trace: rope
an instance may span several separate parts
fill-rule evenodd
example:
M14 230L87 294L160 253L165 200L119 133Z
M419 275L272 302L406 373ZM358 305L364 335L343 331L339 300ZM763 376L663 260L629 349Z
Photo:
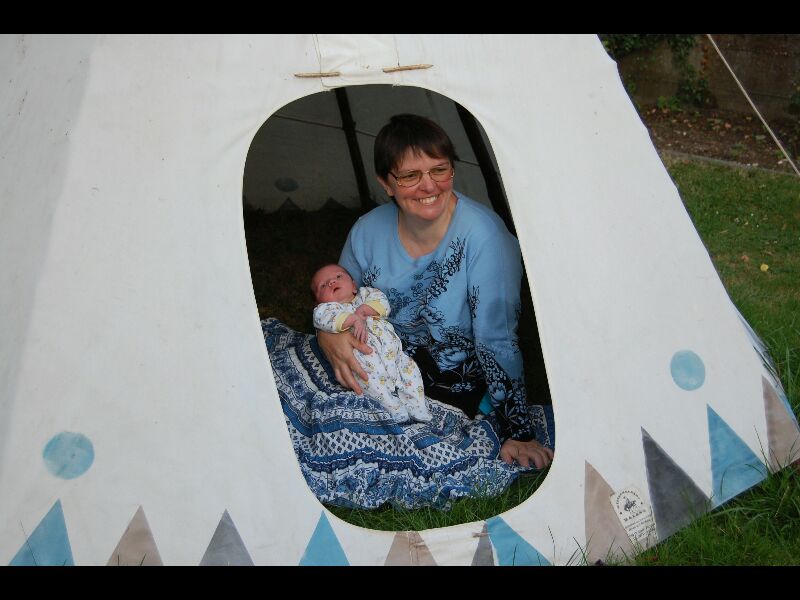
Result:
M738 86L753 109L789 163L793 168L796 174L800 177L800 171L788 154L753 102L719 49L710 34L705 34L714 48L729 71Z

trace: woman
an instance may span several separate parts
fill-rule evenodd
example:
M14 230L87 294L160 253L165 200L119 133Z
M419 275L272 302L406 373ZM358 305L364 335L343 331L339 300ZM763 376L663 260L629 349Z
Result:
M521 265L519 245L492 211L453 190L455 150L447 134L432 121L415 115L397 115L380 131L375 142L375 167L379 182L393 203L378 207L360 219L351 230L339 261L359 284L381 289L388 297L392 308L391 322L402 339L405 351L415 359L423 373L426 395L460 408L470 417L494 412L500 427L500 457L505 463L542 468L551 463L553 451L536 441L526 404L521 357L517 343ZM366 375L353 354L354 349L369 355L371 349L351 336L318 332L319 344L341 385L361 395L362 390L354 374L366 380Z

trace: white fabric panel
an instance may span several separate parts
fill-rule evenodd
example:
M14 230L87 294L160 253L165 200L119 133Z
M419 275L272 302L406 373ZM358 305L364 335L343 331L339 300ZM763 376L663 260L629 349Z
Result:
M481 83L445 68L421 72L421 85L448 90L448 95L468 108L484 126L505 182L531 284L558 429L556 457L547 480L536 494L512 514L527 515L517 524L537 548L551 546L549 527L557 541L583 537L583 518L558 519L556 513L582 515L583 460L590 460L613 486L634 484L646 491L640 427L645 427L657 441L669 440L672 457L709 493L709 465L706 402L711 404L758 454L757 436L765 437L758 365L707 254L616 73L616 68L595 37L515 36L502 38L472 36L437 53L437 65L445 65L445 53L457 64L471 63ZM706 385L692 393L679 389L670 378L670 357L682 348L694 350L706 363ZM526 63L525 75L515 72L514 93L496 94L512 85L507 72L497 65L516 59ZM413 47L435 41L397 36L401 56L406 42ZM678 415L692 424L677 431L673 424ZM729 415L724 406L739 406L740 413ZM455 60L456 46L468 56Z
M320 80L325 87L338 87L342 85L374 83L386 83L386 74L382 72L382 68L398 66L399 62L394 36L390 34L316 34L314 38L321 72L340 72L342 76L334 78L325 78Z
M68 172L55 198L53 215L34 215L26 223L32 230L48 225L40 270L23 273L36 288L19 360L13 396L2 398L7 419L1 477L0 514L14 516L0 523L0 559L7 563L25 542L20 523L29 534L57 498L61 498L76 563L104 564L139 504L143 506L164 562L198 564L224 509L229 510L255 562L297 563L314 528L303 509L319 514L319 505L303 482L288 440L258 323L246 257L241 215L241 176L247 148L267 109L288 103L279 86L263 86L258 95L247 96L242 69L252 55L272 56L272 77L280 73L278 66L303 53L308 40L289 38L279 48L268 38L152 38L101 38L77 61L64 60L59 40L29 39L28 61L40 55L54 61L68 76L78 77L90 62L79 112L69 124ZM96 457L93 467L77 480L59 480L44 471L41 454L47 439L62 430L82 432L93 441ZM33 170L21 172L16 203L48 193L50 179ZM32 147L43 148L50 132L34 116L13 122ZM19 249L3 261L21 259L27 230L6 230L2 237L10 236ZM23 82L11 90L21 94Z

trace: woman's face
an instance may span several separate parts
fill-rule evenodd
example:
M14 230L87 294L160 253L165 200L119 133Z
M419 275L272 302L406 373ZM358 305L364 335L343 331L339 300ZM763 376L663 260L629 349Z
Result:
M452 199L453 179L449 178L441 182L433 180L427 172L435 167L452 166L448 159L432 157L424 153L415 156L412 150L408 150L404 157L392 172L398 176L414 171L419 171L423 173L421 180L416 185L409 187L400 186L394 176L390 173L386 179L378 178L386 193L395 199L400 210L406 217L426 221L436 221L445 215Z

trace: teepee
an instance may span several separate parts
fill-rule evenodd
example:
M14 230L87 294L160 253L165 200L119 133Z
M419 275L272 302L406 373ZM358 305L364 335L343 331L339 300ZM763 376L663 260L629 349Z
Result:
M0 182L0 445L0 562L15 564L563 564L582 551L590 561L650 545L756 483L772 468L790 461L800 434L778 381L761 355L758 341L735 310L603 47L595 36L288 36L7 36L0 39ZM419 532L378 532L355 527L332 516L307 489L290 446L254 301L242 223L243 169L252 140L266 119L298 99L345 86L414 86L448 97L473 113L494 150L529 275L558 431L556 458L543 486L523 504L490 520Z

